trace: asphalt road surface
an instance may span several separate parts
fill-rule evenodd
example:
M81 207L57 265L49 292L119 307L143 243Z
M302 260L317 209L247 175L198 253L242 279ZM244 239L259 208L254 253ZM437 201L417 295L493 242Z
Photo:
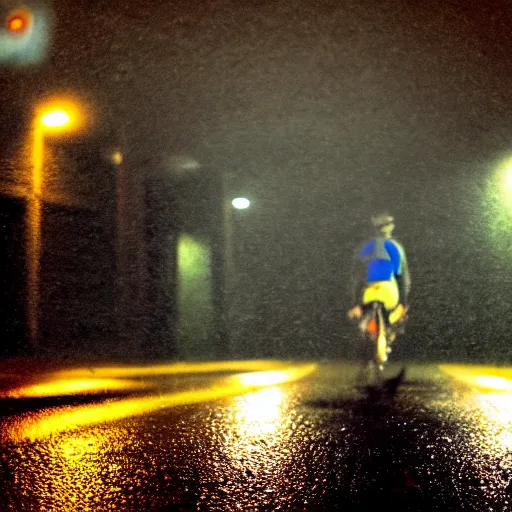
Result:
M356 387L357 365L348 363L294 363L266 361L201 364L178 364L153 367L96 367L46 373L30 378L4 374L0 426L0 511L156 511L385 510L386 505L396 510L511 510L512 490L512 369L475 366L409 365L402 383L382 395ZM399 372L400 366L389 368L389 379Z

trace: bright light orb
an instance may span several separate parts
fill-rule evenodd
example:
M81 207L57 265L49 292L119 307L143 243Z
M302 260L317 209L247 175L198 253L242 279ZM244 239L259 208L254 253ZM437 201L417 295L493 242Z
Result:
M57 110L48 113L42 116L41 121L46 127L53 128L59 128L65 126L69 124L71 120L69 114L62 110Z
M22 32L25 28L26 25L25 22L21 16L14 16L13 18L9 19L8 24L8 29L9 31L14 33L18 33Z
M232 200L232 206L237 209L247 209L250 205L250 201L246 198L239 197Z
M7 31L12 35L23 35L29 30L32 23L32 15L29 11L25 10L17 10L12 12L7 16L6 21Z

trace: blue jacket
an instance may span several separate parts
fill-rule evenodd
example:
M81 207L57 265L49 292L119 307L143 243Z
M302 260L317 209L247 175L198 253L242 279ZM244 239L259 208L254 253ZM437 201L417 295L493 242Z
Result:
M405 250L397 240L390 238L378 237L365 243L362 248L356 252L353 275L354 303L357 303L360 299L362 291L367 284L378 281L385 281L396 280L399 289L400 302L406 306L411 283Z

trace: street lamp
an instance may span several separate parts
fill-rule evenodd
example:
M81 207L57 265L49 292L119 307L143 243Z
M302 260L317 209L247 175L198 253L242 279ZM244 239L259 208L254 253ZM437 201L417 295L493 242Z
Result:
M70 124L71 122L70 114L64 110L56 110L48 112L41 117L41 123L46 127L52 129L58 128L62 128Z
M249 208L250 204L250 200L244 197L237 197L232 200L232 205L235 209L239 209L241 210Z
M62 105L52 103L37 110L34 121L33 130L33 153L31 186L28 192L27 217L27 293L28 299L27 310L29 337L32 348L38 343L39 325L38 319L40 302L40 275L42 219L43 195L43 171L45 155L44 143L47 135L57 134L71 131L78 126L80 117L76 105L68 102L62 102Z

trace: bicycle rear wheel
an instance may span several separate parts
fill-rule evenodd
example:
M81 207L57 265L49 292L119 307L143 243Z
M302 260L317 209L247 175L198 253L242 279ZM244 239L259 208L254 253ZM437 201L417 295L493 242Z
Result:
M367 312L360 325L363 340L362 349L363 349L362 358L363 363L358 375L358 382L363 385L372 387L379 386L383 383L383 379L384 366L387 360L387 336L384 315L381 303L373 303L367 308Z
M384 366L387 361L387 350L388 346L387 341L387 332L384 317L381 304L379 306L376 310L377 326L377 330L375 344L375 361L378 366L382 367L382 371Z

